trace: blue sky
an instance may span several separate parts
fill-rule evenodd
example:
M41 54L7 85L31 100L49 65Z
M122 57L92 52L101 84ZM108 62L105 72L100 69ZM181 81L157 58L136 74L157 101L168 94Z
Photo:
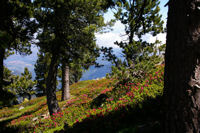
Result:
M162 14L162 18L165 22L166 24L167 18L168 7L164 7L164 5L166 5L168 1L169 0L159 0L162 1L160 3L160 7L161 11L160 9L160 14Z
M37 47L33 45L32 50L33 53L29 56L13 55L9 57L8 58L5 62L5 64L8 68L12 70L17 71L17 73L22 72L24 69L24 67L28 67L32 72L34 69L34 65L37 58ZM96 36L97 44L100 46L104 46L116 48L120 48L118 46L114 45L114 42L117 41L125 40L126 38L126 36L121 36L124 35L124 26L118 21L114 24L113 31L106 33L101 34L97 33ZM163 6L167 3L168 0L161 0L160 7L161 10L160 13L163 17L162 18L164 21L166 26L166 24L168 8ZM158 39L165 43L166 38L166 34L164 33L165 34L160 34L156 37L152 37L150 34L143 37L148 41L152 42L156 40L154 39ZM105 15L105 20L109 20L114 17L111 11L110 11L106 14Z

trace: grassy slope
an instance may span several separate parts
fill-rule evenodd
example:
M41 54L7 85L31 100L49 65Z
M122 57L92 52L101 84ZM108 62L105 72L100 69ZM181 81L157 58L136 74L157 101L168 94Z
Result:
M55 114L51 119L48 114L48 109L46 103L46 98L44 97L37 98L9 108L4 108L0 110L0 132L10 131L15 132L55 132L53 131L62 132L86 132L116 132L120 133L131 132L145 132L146 129L149 133L153 128L153 132L157 131L159 126L159 113L157 109L159 105L159 100L155 99L162 95L163 79L163 66L156 69L144 79L144 81L140 83L131 83L124 85L120 85L113 90L113 85L116 81L109 79L94 80L84 81L79 82L70 86L72 98L66 101L60 101L61 97L61 92L57 92L57 96L62 112ZM102 100L101 106L95 105L94 98L101 94L105 94L108 98ZM19 110L19 109L22 105L25 109Z

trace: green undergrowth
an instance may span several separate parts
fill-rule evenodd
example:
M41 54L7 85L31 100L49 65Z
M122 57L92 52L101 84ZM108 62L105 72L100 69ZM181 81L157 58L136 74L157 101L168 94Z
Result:
M27 102L7 108L0 109L0 126L2 127L0 132L4 132L8 131L17 132L55 132L90 133L106 132L126 133L131 132L135 133L144 132L159 132L160 126L159 118L161 113L159 109L160 107L160 101L163 91L163 65L157 67L146 75L145 79L141 82L133 83L119 84L115 79L103 79L95 80L81 81L70 86L71 99L65 101L61 101L61 92L57 92L57 98L62 111L50 117L48 114L48 109L46 103L46 97L36 98ZM19 110L20 107L24 107L23 109Z

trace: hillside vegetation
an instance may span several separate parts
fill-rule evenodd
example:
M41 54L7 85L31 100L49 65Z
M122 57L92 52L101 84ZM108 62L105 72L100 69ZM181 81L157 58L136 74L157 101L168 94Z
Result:
M50 117L48 113L48 108L46 102L46 97L35 98L35 99L21 103L12 107L6 107L0 110L0 132L48 132L74 132L82 133L111 132L123 133L128 132L143 132L141 133L150 132L159 132L160 128L160 121L159 119L161 114L160 109L160 97L163 92L163 70L164 66L160 65L147 74L145 78L142 82L120 84L114 79L103 79L95 80L81 81L70 86L71 92L71 99L61 102L61 92L57 92L57 98L59 102L59 106L62 108L62 112L57 113Z

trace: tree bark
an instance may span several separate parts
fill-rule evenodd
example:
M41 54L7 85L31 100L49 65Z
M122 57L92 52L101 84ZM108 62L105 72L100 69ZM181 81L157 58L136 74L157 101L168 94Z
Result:
M167 27L167 37L165 57L165 64L164 87L164 100L163 107L164 111L163 127L163 133L199 133L200 131L200 75L200 19L199 0L170 0L168 5L169 7Z
M54 53L53 51L50 65L47 79L47 84L46 82L47 86L46 90L47 98L47 102L50 115L54 114L52 113L57 113L61 111L57 101L56 92L56 80L57 76L58 60L58 55L55 51Z
M62 66L62 101L66 100L70 98L70 94L69 83L69 68L66 63L67 62L63 61Z
M32 98L31 94L28 93L27 96L28 96L28 100L31 100L31 96Z

